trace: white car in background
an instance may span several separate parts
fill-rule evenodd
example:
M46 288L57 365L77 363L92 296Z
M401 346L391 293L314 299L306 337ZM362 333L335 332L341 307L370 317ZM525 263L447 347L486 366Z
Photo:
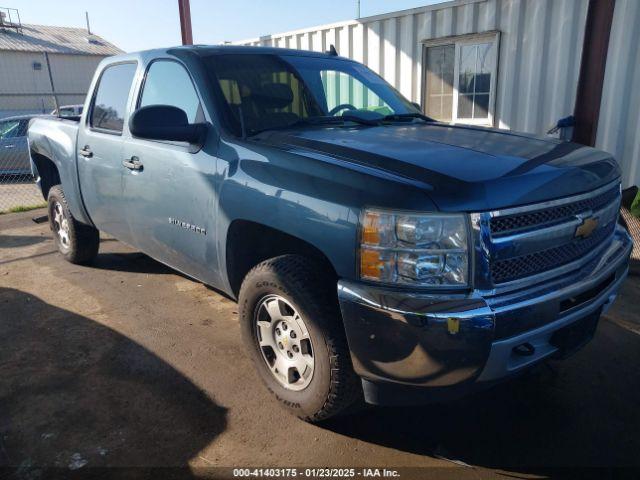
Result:
M60 106L59 108L55 109L50 114L61 117L66 117L81 116L83 109L82 103L77 105L70 105Z

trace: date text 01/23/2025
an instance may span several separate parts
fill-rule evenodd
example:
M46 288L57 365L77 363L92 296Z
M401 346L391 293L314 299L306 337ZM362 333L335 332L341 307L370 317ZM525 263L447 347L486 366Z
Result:
M379 468L307 468L303 469L291 468L249 468L243 469L233 469L233 477L264 478L294 478L298 477L307 478L355 478L359 477L368 478L395 478L400 477L399 471L393 469Z

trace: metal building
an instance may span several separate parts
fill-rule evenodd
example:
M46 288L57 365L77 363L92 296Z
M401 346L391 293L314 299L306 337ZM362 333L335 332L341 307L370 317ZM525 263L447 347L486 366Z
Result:
M237 42L241 44L327 51L332 43L341 55L364 63L382 76L408 98L420 104L428 115L448 122L477 124L544 135L561 118L575 114L590 0L456 0L448 2L381 15L270 35ZM591 0L615 5L608 42L601 101L594 121L597 132L592 143L614 154L622 167L624 186L640 184L640 136L637 131L640 115L640 90L634 87L640 82L640 0ZM346 101L353 93L336 78L329 88L339 88L341 99Z
M0 9L0 118L23 113L48 113L59 106L84 103L85 96L96 67L104 56L122 53L120 49L98 36L90 33L86 29L20 24L17 11L12 9Z

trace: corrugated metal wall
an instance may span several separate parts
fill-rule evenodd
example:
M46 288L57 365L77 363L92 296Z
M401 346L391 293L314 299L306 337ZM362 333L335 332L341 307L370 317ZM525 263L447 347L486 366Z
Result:
M0 118L23 113L48 113L55 107L46 59L44 53L38 52L22 52L0 51ZM87 55L49 54L49 63L59 105L84 103L85 95L97 65L102 60L103 56ZM34 62L40 63L40 70L34 70Z
M86 93L89 87L95 71L99 63L105 57L92 55L77 55L55 54L49 54L52 75L54 84L57 92L64 93Z
M606 68L605 79L598 126L596 146L612 153L618 159L623 171L623 182L625 186L640 185L640 88L640 7L640 0L616 0Z
M413 101L421 102L423 78L422 65L423 42L444 37L487 32L498 30L501 34L494 124L499 127L534 133L545 133L559 118L572 114L577 84L588 0L459 0L383 15L267 36L237 43L325 51L334 43L340 54L364 63L378 73Z

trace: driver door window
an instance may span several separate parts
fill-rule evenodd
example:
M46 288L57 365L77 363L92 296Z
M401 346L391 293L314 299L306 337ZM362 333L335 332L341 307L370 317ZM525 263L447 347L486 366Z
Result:
M138 107L153 105L168 105L182 109L187 115L189 123L195 123L205 120L198 96L188 73L181 65L173 61L160 60L152 63L147 73Z

